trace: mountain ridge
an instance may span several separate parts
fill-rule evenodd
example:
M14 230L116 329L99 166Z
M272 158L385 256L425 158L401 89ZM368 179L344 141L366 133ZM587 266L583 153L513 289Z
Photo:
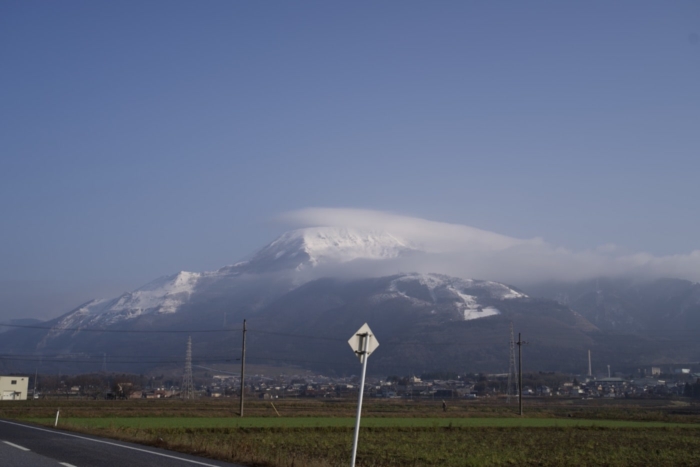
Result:
M249 320L251 358L302 365L332 371L352 371L354 360L343 353L348 349L328 342L345 342L348 334L367 321L381 338L383 347L373 360L378 371L418 371L454 367L476 371L505 370L511 323L534 344L528 349L529 361L539 369L573 371L584 366L588 348L610 364L631 366L653 361L688 361L699 354L697 344L651 337L642 331L653 331L659 320L675 323L670 329L700 329L700 287L680 281L659 282L642 285L607 279L591 294L591 284L556 284L540 289L523 289L492 281L456 277L438 273L401 273L347 278L323 274L362 264L379 265L423 251L412 242L387 233L337 228L318 227L287 232L265 246L247 260L209 272L180 272L158 278L118 297L92 300L44 324L48 328L14 329L3 334L0 349L9 353L72 355L98 356L123 348L141 355L180 355L186 333L208 332L197 350L210 355L236 344L236 333L231 341L231 323ZM149 369L149 363L136 361L124 365L125 371ZM623 328L640 334L619 335ZM159 332L163 339L152 339L151 331ZM319 360L318 355L332 357L333 362Z

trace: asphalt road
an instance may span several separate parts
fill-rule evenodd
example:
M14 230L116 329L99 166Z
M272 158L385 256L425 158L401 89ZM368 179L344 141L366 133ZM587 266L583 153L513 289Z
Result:
M0 467L107 467L142 466L175 467L216 466L243 467L239 465L216 461L145 446L86 435L77 434L0 419Z

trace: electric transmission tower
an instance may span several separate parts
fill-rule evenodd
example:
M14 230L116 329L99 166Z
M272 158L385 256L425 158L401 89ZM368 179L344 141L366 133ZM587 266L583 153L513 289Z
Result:
M184 399L194 399L194 393L192 373L192 342L189 336L187 344L185 367L181 388L181 397Z
M515 395L515 391L514 391L517 379L516 374L515 351L515 341L514 337L513 324L511 320L510 327L509 357L509 371L508 375L507 398L507 403L511 403L511 397Z

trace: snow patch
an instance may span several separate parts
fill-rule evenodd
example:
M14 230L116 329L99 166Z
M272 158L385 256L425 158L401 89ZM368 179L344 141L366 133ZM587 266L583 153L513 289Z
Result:
M457 295L463 302L462 306L464 307L463 312L464 320L472 320L500 314L500 311L494 307L483 307L478 304L476 297L463 293L452 287L448 288Z
M132 319L147 313L175 313L179 307L188 301L196 286L203 274L184 272L160 278L130 293L125 293L115 299L99 299L93 300L81 306L58 322L48 334L46 338L53 337L68 329L88 327L104 327L125 320Z
M243 267L258 271L273 270L280 268L285 268L301 270L305 268L327 263L344 263L358 259L366 259L377 260L395 258L408 251L415 250L408 241L383 231L364 231L346 228L322 227L313 227L286 232L261 250L249 261L242 263L238 263Z
M131 293L123 295L115 305L111 307L109 311L118 312L129 311L132 318L145 312L154 311L161 313L173 313L188 300L202 274L183 271L175 275L158 279L142 287Z
M488 281L483 283L492 288L492 293L497 296L493 298L506 299L528 298L529 297L525 294L517 291L503 284L495 282Z
M392 293L414 301L419 299L410 296L399 288L399 284L403 282L417 282L427 288L434 303L438 303L438 297L443 300L447 297L454 297L454 303L462 312L464 320L471 320L500 314L500 310L493 306L484 306L478 302L479 297L483 297L485 293L489 300L500 300L521 298L526 296L500 283L457 278L436 274L407 274L391 281L388 291Z

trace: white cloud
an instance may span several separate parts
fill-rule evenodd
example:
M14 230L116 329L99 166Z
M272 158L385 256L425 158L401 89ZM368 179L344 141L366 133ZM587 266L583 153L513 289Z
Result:
M286 213L279 217L282 221L296 227L327 226L344 227L375 231L385 231L407 240L425 253L386 262L380 266L375 263L367 266L375 275L396 273L398 271L437 272L465 277L503 281L515 284L525 284L545 280L579 280L599 276L634 275L648 277L674 277L700 282L700 249L690 253L658 257L644 252L629 254L616 245L608 244L589 250L573 251L550 244L540 238L520 239L463 225L445 223L373 210L334 208L307 208Z
M541 243L541 239L522 240L464 225L444 223L373 210L329 208L308 208L282 214L281 219L295 225L306 227L311 226L323 226L346 227L364 230L382 230L409 240L421 249L433 253L456 251L499 251L518 245L536 244Z

